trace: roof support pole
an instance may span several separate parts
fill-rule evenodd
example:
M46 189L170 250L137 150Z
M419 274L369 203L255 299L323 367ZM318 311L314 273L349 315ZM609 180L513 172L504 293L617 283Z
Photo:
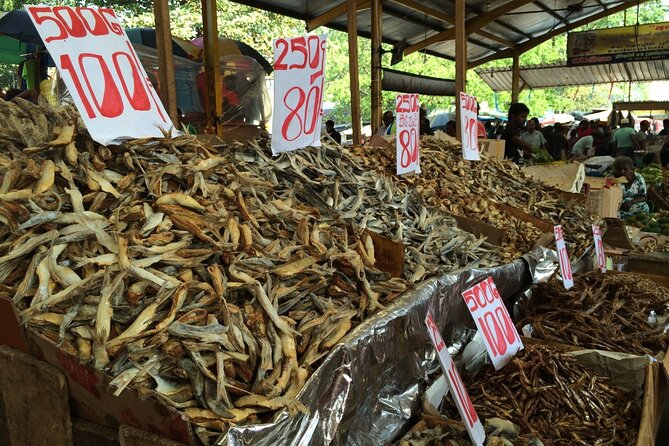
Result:
M353 145L358 147L362 145L361 132L361 119L360 98L357 37L358 37L357 14L356 0L347 0L347 17L348 35L349 57L350 86L351 92L351 112L353 136Z
M456 136L458 140L462 141L460 121L461 121L460 114L459 98L460 92L466 92L467 53L467 37L465 19L465 0L455 0L455 31L456 57L455 80L456 108Z
M222 95L220 77L220 66L219 61L217 15L217 9L216 0L202 0L202 8L204 39L204 62L206 77L207 94L206 103L207 120L208 122L206 132L219 134L219 120L222 115Z
M519 98L520 86L520 61L519 63L520 56L520 52L515 50L513 55L512 76L512 103L518 102Z
M381 51L382 25L381 17L382 15L382 9L381 0L372 0L371 47L372 47L371 62L371 117L372 135L376 134L381 123L382 115L381 105L382 97L382 85L381 81L382 71Z
M166 110L174 125L178 126L176 94L175 74L171 32L170 25L168 0L154 0L153 4L155 23L156 42L158 59L159 73L160 96Z

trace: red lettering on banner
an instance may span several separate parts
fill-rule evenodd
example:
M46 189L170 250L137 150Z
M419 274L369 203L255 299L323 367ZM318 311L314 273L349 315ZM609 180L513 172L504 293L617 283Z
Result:
M562 268L563 275L566 280L571 280L573 279L570 262L568 256L566 248L560 248L559 258Z
M114 12L111 8L99 8L99 13L100 11L101 16L107 25L110 31L114 34L121 36L125 33L117 17Z
M302 54L302 61L298 64L291 64L288 69L302 69L306 67L307 63L308 56L307 45L305 37L299 37L291 40L291 51L294 53L298 53Z
M69 38L83 38L90 35L97 36L103 36L112 33L118 35L123 35L123 30L117 18L112 9L108 8L101 8L97 10L88 7L74 8L63 6L58 6L52 7L46 6L30 7L29 12L37 24L39 25L49 22L54 24L58 30L56 34L49 36L43 40L47 43L58 40L63 40Z
M416 162L418 158L418 151L419 147L418 142L418 136L414 127L410 130L405 130L401 131L398 137L402 150L400 161L401 167L406 168L411 164Z
M442 338L434 320L432 317L431 313L429 313L426 319L426 322L430 331L432 335L432 339L435 340L436 350L439 352L445 348L445 344Z
M556 226L555 229L555 233L556 241L562 240L564 239L562 227L560 226Z
M277 39L275 44L277 48L281 45L282 49L274 65L275 72L276 71L288 70L288 65L284 61L284 60L288 54L289 46L288 42L284 39Z

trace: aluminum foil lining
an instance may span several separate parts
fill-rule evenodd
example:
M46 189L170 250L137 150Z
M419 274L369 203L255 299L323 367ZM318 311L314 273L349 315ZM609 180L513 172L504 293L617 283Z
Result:
M454 351L473 337L475 325L460 294L475 282L489 275L493 277L499 291L507 305L512 305L518 295L549 270L548 260L551 256L551 250L540 249L507 265L485 270L472 269L431 279L401 297L390 306L363 323L346 336L333 350L310 378L298 396L298 400L308 409L307 413L289 414L287 410L280 412L272 423L234 427L216 444L232 446L253 445L360 445L381 444L393 440L404 431L412 415L418 413L421 395L438 366L435 351L429 340L424 324L424 320L427 310L431 310L446 342Z

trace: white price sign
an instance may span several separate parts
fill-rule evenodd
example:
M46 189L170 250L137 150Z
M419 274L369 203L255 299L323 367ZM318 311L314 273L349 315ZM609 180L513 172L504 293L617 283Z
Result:
M103 145L118 143L124 140L145 137L163 137L162 129L169 132L173 125L113 10L109 8L71 7L65 6L25 6L28 13L55 63L92 138Z
M326 51L326 35L307 35L299 37L275 39L273 43L275 80L274 87L274 102L271 149L274 155L310 146L320 146L322 115L322 104Z
M462 293L465 302L482 336L489 355L496 370L503 368L515 355L518 351L524 348L523 344L491 276L487 278Z
M411 172L420 172L419 167L420 156L419 152L420 148L420 123L419 108L420 110L419 97L417 94L398 94L396 98L396 159L396 173L399 175Z
M456 406L464 422L468 433L473 443L478 446L483 446L485 439L485 432L478 416L456 367L452 360L437 326L430 311L427 312L425 322L430 338L437 351L439 360L451 391Z
M563 283L566 289L570 289L574 285L572 271L568 253L566 247L562 226L557 224L554 228L554 232L556 243L561 274L562 275Z
M478 111L476 98L461 91L459 95L460 119L461 133L463 157L468 160L480 160L480 154L478 144L478 132L477 115Z
M606 273L607 270L606 265L606 257L604 249L601 230L598 225L592 225L593 236L595 245L596 253L596 266L600 269L602 273Z

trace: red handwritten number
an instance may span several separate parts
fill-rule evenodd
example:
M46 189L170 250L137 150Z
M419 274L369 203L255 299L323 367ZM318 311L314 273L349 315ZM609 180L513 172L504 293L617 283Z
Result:
M445 344L441 336L434 320L430 312L427 317L426 322L431 333L434 341L436 350L439 352L445 348Z
M77 14L76 10L72 8L64 6L57 6L53 8L53 13L61 22L67 30L70 37L80 38L86 36L87 32L80 17Z
M311 74L310 79L310 83L314 84L313 83L324 74L325 57L326 45L326 41L321 39L316 36L312 36L320 41L320 56L319 54L320 63L316 66L319 66L319 70ZM312 68L310 64L311 69Z
M113 54L112 59L117 73L119 73L119 77L121 81L121 85L126 96L134 110L141 111L146 111L151 109L151 104L147 93L144 87L140 72L132 58L126 53L118 52ZM132 95L130 92L124 76L120 75L122 71L119 60L124 57L130 66L132 73L132 82L133 86Z
M475 296L473 289L469 289L463 293L463 295L465 302L472 313L478 310L479 309Z
M309 56L308 54L307 47L306 38L302 37L291 39L291 51L294 53L300 53L302 56L302 61L299 63L289 65L289 69L302 69L306 67Z
M79 55L79 65L84 75L84 80L88 88L91 97L101 115L108 118L114 118L120 116L123 112L123 104L121 96L106 62L101 55L90 53L83 53ZM95 95L93 88L86 73L88 70L84 68L84 63L86 59L91 59L96 62L103 76L104 84L102 102L100 103Z
M457 397L461 404L470 428L478 421L478 417L462 381L455 367L455 363L451 363L451 367L448 371L449 376L451 381L454 385Z
M275 45L278 50L279 46L283 47L275 63L274 68L276 71L287 70L288 66L284 61L288 53L289 47L288 42L284 39L277 39Z
M114 12L111 8L101 8L97 11L99 11L102 18L105 22L111 32L117 35L121 36L125 33L117 18Z
M402 130L399 135L399 139L402 150L400 161L401 167L406 168L417 161L418 157L418 137L415 128L408 130Z
M568 258L568 254L566 248L562 247L560 250L559 255L560 261L562 268L562 270L565 280L572 280L573 278L571 270L571 266Z
M77 14L79 15L82 20L83 24L89 33L95 36L103 36L109 34L109 30L105 21L101 14L97 10L87 7L82 7L77 10ZM92 28L87 16L91 17L93 22L93 26Z
M41 25L47 22L53 22L58 28L59 34L50 36L45 38L44 41L48 43L55 40L60 40L64 39L68 37L68 33L66 28L59 19L50 15L52 11L50 7L32 7L28 9L30 13L34 19L36 24Z
M305 102L306 98L304 91L302 88L296 86L289 90L284 97L284 104L290 112L285 120L281 130L283 138L288 141L292 141L296 139L301 135L304 125L300 112ZM294 137L290 137L288 133L294 118L298 120L298 130ZM293 107L287 103L294 91L297 95L296 102Z
M90 103L87 98L86 94L82 86L81 82L73 65L71 59L69 55L62 55L60 59L60 65L62 70L69 72L78 94L81 100L86 111L86 113L89 119L95 118L95 113Z

